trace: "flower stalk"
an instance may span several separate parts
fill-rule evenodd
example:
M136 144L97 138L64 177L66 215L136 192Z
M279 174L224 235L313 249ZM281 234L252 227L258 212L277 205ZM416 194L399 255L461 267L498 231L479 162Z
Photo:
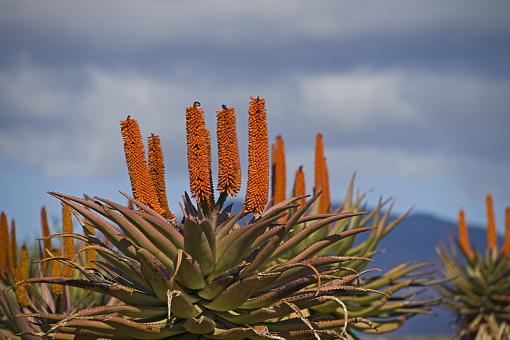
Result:
M267 203L269 187L269 146L266 116L265 99L258 97L255 98L251 97L249 108L248 150L248 177L247 188L244 207L246 211L258 214L262 212Z

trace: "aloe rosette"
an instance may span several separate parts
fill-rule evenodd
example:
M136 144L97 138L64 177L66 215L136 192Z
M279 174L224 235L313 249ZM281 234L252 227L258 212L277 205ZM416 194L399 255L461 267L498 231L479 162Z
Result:
M123 194L129 202L127 206L99 197L76 197L59 193L50 193L72 211L83 228L84 250L93 250L98 256L93 266L66 261L78 273L70 277L61 276L30 278L26 283L60 285L99 292L115 299L110 305L80 309L69 313L33 313L26 316L38 319L42 330L32 335L58 339L72 339L82 337L130 339L202 338L221 339L319 339L356 337L357 331L384 332L397 328L410 316L427 311L432 301L414 301L411 295L394 295L398 290L426 285L426 280L419 275L408 276L422 265L402 265L384 274L364 278L371 269L364 270L378 243L402 218L389 222L389 211L382 213L384 202L367 214L361 208L362 197L352 198L352 184L342 208L330 212L329 193L324 180L310 197L304 192L286 199L270 199L269 145L264 98L251 98L249 109L247 188L242 208L236 212L226 199L239 193L241 178L234 109L224 106L217 113L218 179L215 191L211 166L211 134L205 126L203 109L197 101L186 109L187 154L191 196L184 194L181 203L182 219L178 220L168 207L166 193L161 188L164 182L162 153L157 150L161 145L149 142L149 156L147 160L137 121L130 117L120 122L133 196ZM362 233L369 233L365 241L355 243L354 237ZM327 170L322 169L320 177L328 178Z
M454 312L456 316L455 329L458 338L483 340L496 339L510 339L510 207L505 210L505 238L503 247L497 248L496 226L491 195L486 197L487 205L487 245L485 252L474 249L470 244L464 210L459 211L459 238L456 244L451 243L448 247L444 245L438 245L437 250L442 263L442 273L449 280L436 288L443 297L445 306Z

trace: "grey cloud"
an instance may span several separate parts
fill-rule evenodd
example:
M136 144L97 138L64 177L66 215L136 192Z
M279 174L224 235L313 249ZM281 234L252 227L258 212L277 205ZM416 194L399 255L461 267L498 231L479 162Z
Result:
M102 65L107 68L134 68L168 77L186 69L217 75L219 69L235 74L266 79L272 76L291 72L324 71L340 71L360 65L374 67L441 67L451 69L492 71L494 75L509 72L506 61L510 55L510 46L506 41L510 28L506 15L510 6L504 1L488 5L473 1L426 1L394 1L391 6L379 1L324 1L319 4L306 1L264 1L239 3L234 1L175 1L153 2L151 6L142 6L136 1L86 2L47 2L7 1L0 22L0 38L3 48L0 64L13 65L23 56L45 64L60 68L88 64Z
M70 172L78 170L88 174L96 174L102 171L112 172L113 168L104 160L119 159L120 142L112 143L111 139L118 140L118 120L128 114L133 114L141 120L146 134L155 130L162 135L181 171L185 169L184 152L176 151L184 149L183 114L185 106L197 99L202 101L208 113L208 125L214 129L214 111L223 103L239 108L241 135L245 132L247 103L250 95L260 94L268 97L273 134L283 133L295 147L309 145L317 131L324 131L330 147L370 147L377 150L400 149L420 155L434 154L444 157L470 157L479 161L502 162L509 166L501 157L510 146L506 130L510 117L508 113L510 82L490 80L468 76L410 73L398 71L376 72L357 70L344 73L309 76L294 76L269 84L251 85L243 82L215 84L206 78L183 78L164 81L139 74L125 74L90 68L83 70L84 85L78 92L72 83L52 81L46 70L34 68L29 71L12 72L0 76L3 102L13 112L2 119L12 122L0 130L3 141L0 145L4 151L26 156L33 154L33 164L46 164L40 159L45 153L79 155L73 166L55 166L58 171ZM39 123L48 119L52 124L43 129ZM55 165L55 159L47 159L51 164ZM54 169L48 164L46 170Z
M4 1L0 21L0 159L20 160L55 177L68 175L105 179L116 175L123 166L118 120L130 113L139 119L144 135L155 132L161 135L167 158L169 177L182 179L186 171L183 108L195 100L201 101L208 115L208 125L214 130L214 112L222 103L238 108L240 136L246 136L246 109L250 94L267 97L271 132L286 137L290 169L302 163L311 164L314 136L319 130L325 134L328 157L337 185L355 170L372 185L379 185L383 191L410 199L412 190L424 190L424 197L418 204L439 209L457 196L474 199L489 189L504 197L509 190L505 183L510 164L506 156L510 147L507 128L510 124L510 65L508 2L442 1L353 1L265 1L249 2L227 1L154 1L149 4L136 1L40 2L18 0ZM432 198L436 192L447 193L441 200ZM240 140L245 162L246 140Z

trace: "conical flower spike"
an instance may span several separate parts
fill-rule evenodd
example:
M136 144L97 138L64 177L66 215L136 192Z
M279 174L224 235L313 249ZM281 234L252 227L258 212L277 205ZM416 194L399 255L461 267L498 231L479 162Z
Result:
M315 159L314 166L315 164L314 193L322 191L321 195L319 199L319 209L320 213L328 213L330 206L330 198L329 179L329 175L327 167L327 162L324 156L324 151L323 136L319 132L316 136L315 155Z
M13 218L11 221L10 242L10 248L11 252L10 254L12 257L12 264L14 270L17 266L17 261L18 253L17 248L16 227L15 221Z
M145 149L143 144L140 130L137 121L128 116L127 119L120 121L122 135L124 143L124 151L133 194L134 198L147 205L161 214L162 212L156 192L149 175L149 172L145 156Z
M276 204L285 200L286 196L286 174L285 151L285 147L283 138L277 135L275 143L272 148L272 182L273 186L272 190L273 200L273 204Z
M208 202L209 208L210 206L211 208L214 203L214 189L212 175L212 168L211 163L212 165L211 144L211 137L210 133L208 129L204 129L204 133L206 142L206 147L207 153L206 164L209 164L208 171L207 181L208 185L210 194Z
M45 207L43 207L42 206L40 215L41 219L41 225L43 240L43 244L42 257L43 259L48 257L47 250L51 251L52 247L52 242L50 237L49 239L50 232L47 214ZM42 262L42 267L44 270L47 266L47 262Z
M244 207L246 211L257 213L262 212L267 203L269 187L269 146L267 125L266 118L265 99L257 97L253 98L252 96L249 107L248 156L248 181Z
M487 195L486 197L487 219L488 223L487 238L487 246L489 250L496 249L497 245L497 239L495 219L493 204L493 199L491 195Z
M218 167L219 171L218 176L218 191L228 194L232 196L236 196L241 186L241 172L239 152L236 125L236 116L234 108L229 108L223 105L221 110L217 110L217 133L218 155Z
M71 209L67 206L63 204L62 211L62 216L63 232L68 234L73 233L72 216ZM74 242L74 238L69 236L63 236L63 256L69 259L73 258L75 254ZM73 269L68 266L64 266L63 275L65 277L72 277L73 273Z
M165 170L164 159L160 140L160 136L152 134L148 139L149 160L148 162L149 168L149 172L151 180L156 192L159 204L163 211L162 214L166 217L172 219L174 218L174 216L169 209L166 191L165 174Z
M458 229L459 235L459 242L463 250L468 258L471 259L474 257L474 253L470 245L467 226L465 219L465 214L463 209L462 208L459 212L459 220L458 225L459 231Z
M16 268L14 276L17 284L15 289L18 302L22 307L27 307L31 305L30 301L25 288L26 284L20 282L25 280L29 278L30 261L28 251L24 244L21 249L20 260L19 266Z
M0 275L3 275L3 277L8 277L5 275L9 272L10 268L9 243L9 233L8 220L6 215L3 211L0 216L0 243L2 246L0 252L0 257L3 259L0 259Z
M316 136L315 153L315 158L314 165L315 169L314 178L314 193L315 193L322 189L323 178L324 170L324 155L323 136L319 132Z
M302 165L296 170L295 177L295 178L292 195L295 197L302 196L306 195L306 191L305 176ZM305 198L303 198L299 200L299 204L302 205L305 203Z
M12 257L11 252L9 246L10 242L9 237L9 224L6 213L2 213L0 217L0 227L2 230L2 248L1 255L4 259L3 266L4 264L3 270L4 274L9 272L12 273Z
M510 207L505 208L505 236L504 245L502 250L504 254L510 256Z
M209 134L205 127L204 113L198 102L194 102L193 106L186 108L186 126L187 148L187 155L189 176L190 188L192 194L197 200L208 204L213 194L211 186L211 177L210 148Z
M62 276L62 265L59 261L55 260L54 260L52 261L51 262L51 276L54 277L58 277ZM51 289L53 293L57 295L61 295L62 294L64 290L64 286L62 285L56 284L52 284ZM59 257L63 254L62 253L60 249L53 249L52 253L55 257Z
M97 258L97 255L96 250L92 249L86 249L85 252L85 261L88 267L95 268L96 266L95 262ZM86 225L83 227L86 228L89 233L93 235L95 234L95 230L92 226ZM83 246L87 246L87 245L86 241L85 243L84 241Z
M329 179L329 173L327 164L327 160L324 156L323 162L323 166L322 187L322 193L320 201L320 213L328 213L330 209L331 201Z

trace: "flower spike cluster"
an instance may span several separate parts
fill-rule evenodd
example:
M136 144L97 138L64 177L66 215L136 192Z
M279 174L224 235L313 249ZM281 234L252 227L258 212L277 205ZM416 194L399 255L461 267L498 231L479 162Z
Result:
M187 154L189 177L190 189L193 196L199 201L204 202L210 205L213 194L211 164L211 144L209 131L205 128L204 112L199 103L195 102L191 107L186 108L186 126L187 148Z
M232 196L236 196L241 186L241 172L236 123L236 116L234 108L229 108L223 105L221 110L217 110L217 134L218 156L218 182L217 187L219 192L223 192Z
M510 339L510 327L508 316L510 296L510 237L510 207L505 210L505 241L502 248L498 249L495 220L492 197L489 193L486 197L487 223L487 243L485 252L472 248L469 240L464 209L459 210L459 218L458 253L453 246L449 249L442 245L437 248L442 264L442 271L446 280L442 284L435 287L442 297L444 306L456 313L456 328L458 337L464 339Z
M265 207L267 203L269 187L269 148L268 133L266 117L265 99L258 97L254 99L252 96L249 107L248 156L248 179L244 210L256 213L260 213Z

